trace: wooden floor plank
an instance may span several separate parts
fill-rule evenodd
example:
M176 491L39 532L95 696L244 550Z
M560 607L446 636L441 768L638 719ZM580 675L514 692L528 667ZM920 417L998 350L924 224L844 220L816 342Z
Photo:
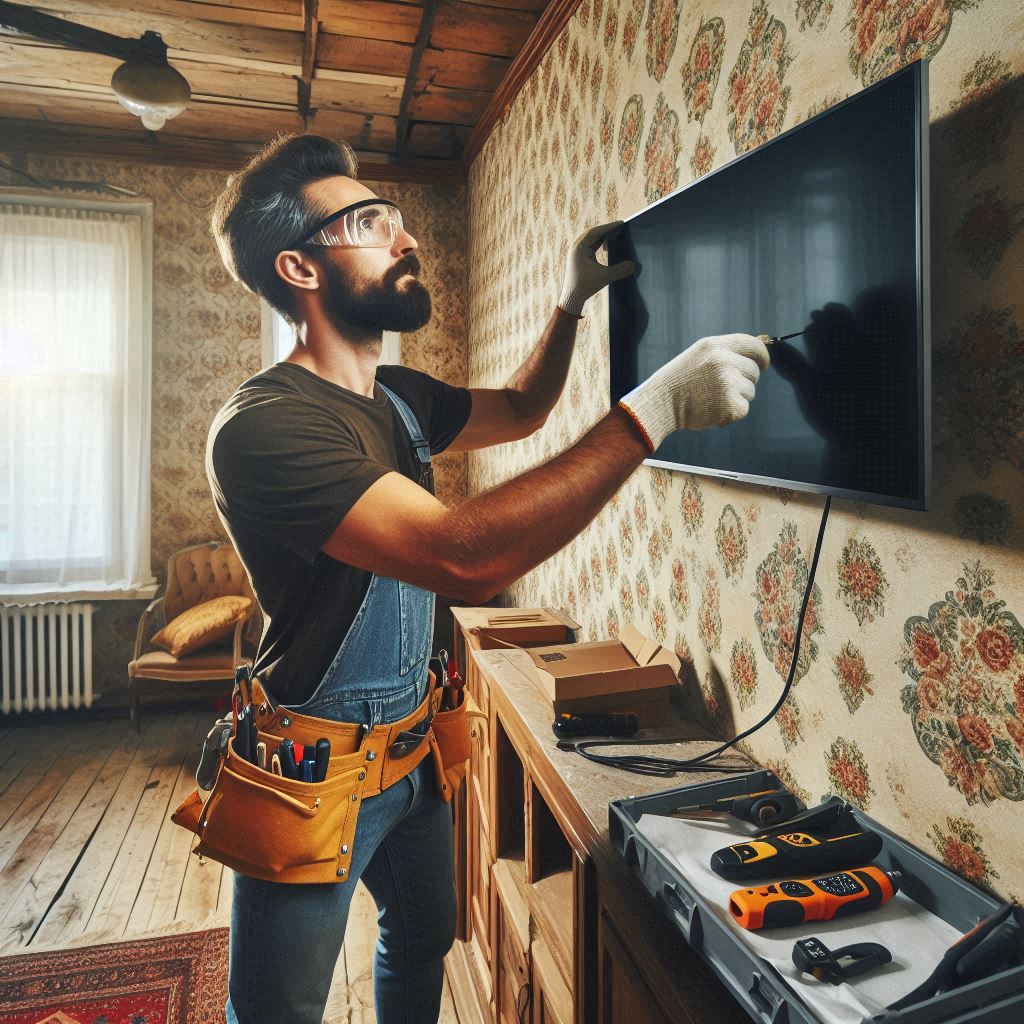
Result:
M195 714L190 712L174 716L172 727L157 755L128 832L115 859L87 926L87 930L105 936L124 936L134 903L145 877L162 824L169 813L168 804L195 726Z
M40 739L35 729L22 727L9 729L0 746L0 794L6 788L10 780L6 766L9 760L23 744L29 741L30 737L36 740Z
M165 851L154 904L148 926L150 930L170 927L176 919L189 860L197 859L191 853L196 837L185 829L170 822L168 831L165 836ZM179 804L195 787L194 775L206 730L201 727L198 731L200 738L189 759L191 766L189 772L180 774L172 803Z
M38 933L38 942L42 945L68 945L73 939L86 933L87 925L112 865L130 828L152 766L154 748L161 745L172 727L173 716L154 716L137 751L115 791L74 872L56 903L49 911Z
M101 732L101 723L94 722L80 728L56 757L44 752L40 753L44 773L0 828L0 878L5 867L20 846L47 812L51 804L70 781L77 782L76 775L92 759L98 736Z
M190 834L170 820L170 814L195 787L195 776L203 741L208 730L209 715L197 712L191 738L175 779L167 810L160 828L149 867L143 880L129 918L125 934L137 934L146 932L162 923L155 920L158 908L169 902L172 910L166 921L173 920L173 910L176 906L184 874L184 861L179 862L171 855L177 840L184 843L186 856L191 844Z
M0 850L9 854L0 873L0 971L4 954L49 948L69 948L99 941L178 933L226 925L229 921L233 872L212 861L201 862L190 854L193 836L169 820L169 813L194 787L194 773L204 737L213 719L208 712L148 715L140 738L125 721L76 721L10 729L21 738L0 765L6 772L6 832L0 826ZM354 894L345 943L335 971L324 1024L372 1024L375 1020L372 985L372 962L377 933L376 909L368 892L360 884ZM446 980L439 1022L459 1024ZM37 768L39 759L64 750L63 774ZM28 823L30 830L11 848Z
M114 723L97 723L98 727L90 741L89 750L69 776L59 792L0 871L0 908L10 908L16 905L21 891L57 842L100 772L111 756L111 740L114 734Z
M9 780L0 797L0 828L14 814L48 770L52 763L73 738L74 731L45 730L37 740L24 743L5 766L5 774L9 774Z
M0 922L0 952L11 952L13 948L25 946L36 932L49 907L67 880L83 850L87 845L144 737L139 737L132 729L123 729L120 733L115 731L108 760L63 830L31 877L28 884L13 901Z

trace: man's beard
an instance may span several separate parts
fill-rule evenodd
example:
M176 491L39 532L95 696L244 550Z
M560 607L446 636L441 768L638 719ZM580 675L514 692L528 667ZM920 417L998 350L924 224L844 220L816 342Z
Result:
M347 325L370 331L411 332L423 326L430 320L432 308L429 292L417 279L407 282L400 291L396 283L405 273L418 274L421 265L414 253L410 253L378 281L360 284L354 287L352 281L329 260L322 261L328 285L326 311L330 317Z

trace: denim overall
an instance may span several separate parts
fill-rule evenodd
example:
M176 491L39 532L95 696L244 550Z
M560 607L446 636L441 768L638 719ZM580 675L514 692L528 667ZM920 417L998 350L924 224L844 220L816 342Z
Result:
M379 930L373 973L375 1008L379 1024L436 1024L443 982L443 957L454 941L455 915L452 810L437 791L432 758L428 755L409 775L361 805L354 841L350 881L343 883L288 885L235 874L232 911L227 1024L321 1024L357 880L361 880L377 903ZM412 713L426 697L435 595L396 579L373 575L360 607L336 655L313 695L302 705L284 705L305 715L371 726L396 721ZM429 447L408 404L377 381L399 415L417 453L421 485L433 491Z

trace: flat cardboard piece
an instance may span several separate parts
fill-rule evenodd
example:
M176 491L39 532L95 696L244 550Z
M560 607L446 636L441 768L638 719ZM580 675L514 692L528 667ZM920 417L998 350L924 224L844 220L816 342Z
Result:
M639 691L674 686L678 683L679 661L673 653L645 637L630 623L620 631L620 639L577 644L534 648L527 651L534 665L536 683L553 704L609 694L637 695Z

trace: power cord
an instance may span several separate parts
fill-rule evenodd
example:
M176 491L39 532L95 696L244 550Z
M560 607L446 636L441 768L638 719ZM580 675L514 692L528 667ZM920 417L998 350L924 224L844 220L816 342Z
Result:
M656 745L693 740L691 738L671 737L637 740L589 740L577 742L565 740L557 742L558 749L576 752L592 762L622 769L637 774L666 777L671 777L682 771L695 772L741 773L749 771L749 767L711 761L740 741L753 734L773 719L787 699L792 688L798 659L806 609L811 595L832 497L826 496L807 581L798 617L791 661L784 687L776 703L768 714L755 724L722 744L702 754L686 759L677 759L639 754L603 754L593 752L595 748L608 747Z

